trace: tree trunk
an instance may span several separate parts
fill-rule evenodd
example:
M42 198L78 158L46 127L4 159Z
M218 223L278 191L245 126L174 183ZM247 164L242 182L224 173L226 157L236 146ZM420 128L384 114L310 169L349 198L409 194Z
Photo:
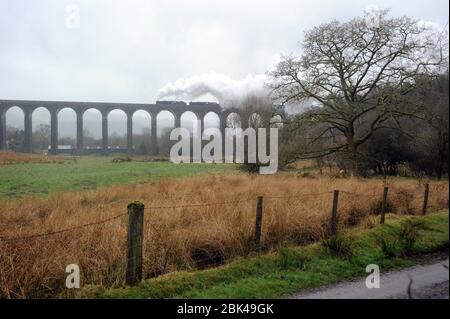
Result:
M358 159L357 152L357 146L352 142L350 145L350 152L351 170L351 175L353 176L357 176L361 175L359 173Z
M358 160L357 151L357 146L354 140L354 134L355 136L353 124L351 124L347 129L346 139L347 141L348 150L350 151L351 173L352 176L359 176Z

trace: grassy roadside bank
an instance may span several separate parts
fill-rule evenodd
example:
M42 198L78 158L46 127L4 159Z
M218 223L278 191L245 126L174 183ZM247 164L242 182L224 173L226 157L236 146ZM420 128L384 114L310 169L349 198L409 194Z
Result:
M386 226L377 226L370 230L355 230L335 240L301 247L287 247L268 254L252 258L243 258L224 266L202 271L173 273L145 281L138 287L130 288L108 289L92 286L85 287L78 297L101 298L278 298L306 289L318 287L365 274L365 267L369 264L378 264L382 271L414 265L421 254L429 253L448 249L449 237L449 221L448 210L423 217L407 217L389 216Z

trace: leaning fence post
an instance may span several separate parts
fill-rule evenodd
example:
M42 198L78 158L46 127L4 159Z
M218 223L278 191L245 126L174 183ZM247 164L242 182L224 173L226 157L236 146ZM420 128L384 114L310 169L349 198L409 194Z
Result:
M142 267L143 233L144 208L144 204L136 201L131 203L127 206L128 210L128 223L127 246L127 258L126 281L126 285L133 286L139 283L142 279Z
M385 216L387 203L388 189L389 189L388 187L384 187L383 198L381 210L381 218L380 223L383 224L385 223Z
M428 202L429 188L429 184L427 183L426 182L425 187L423 202L422 215L426 215L427 211Z
M261 233L262 222L263 206L263 198L262 196L258 196L257 201L256 214L255 233L254 242L256 251L260 251Z
M338 203L339 191L337 190L336 189L333 193L333 201L332 214L330 231L330 235L333 236L337 235L337 211Z

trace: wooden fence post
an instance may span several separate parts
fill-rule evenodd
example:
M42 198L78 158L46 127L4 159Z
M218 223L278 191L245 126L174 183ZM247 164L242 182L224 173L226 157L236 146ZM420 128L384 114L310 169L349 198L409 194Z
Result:
M426 215L427 211L428 202L429 188L429 184L427 183L426 182L425 187L423 202L422 215Z
M254 241L255 249L256 251L260 251L261 239L262 217L263 211L263 198L262 196L258 196L257 201L256 213L255 234Z
M142 270L143 232L144 210L144 204L137 202L132 202L127 206L128 210L128 223L127 246L127 259L126 280L126 284L129 286L137 285L142 279Z
M388 187L384 187L383 198L381 210L381 218L380 223L383 224L385 223L385 216L387 205L388 188L389 189Z
M333 201L332 214L330 231L330 235L332 236L336 236L338 231L337 230L337 215L338 205L339 191L337 190L336 189L333 193Z

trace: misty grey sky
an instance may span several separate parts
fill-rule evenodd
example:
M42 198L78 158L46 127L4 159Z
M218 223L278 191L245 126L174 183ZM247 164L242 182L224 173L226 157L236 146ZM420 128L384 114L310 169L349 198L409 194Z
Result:
M0 0L0 99L24 99L153 103L158 97L158 91L168 83L178 79L213 72L238 80L250 75L263 74L275 63L279 54L298 53L298 44L305 30L334 18L345 20L361 14L370 5L391 9L391 16L407 15L444 26L448 21L449 0L411 0L407 1L381 0L345 0L341 1L321 0L308 1L276 0L225 0L156 1L146 0ZM75 4L80 10L79 28L67 24L72 9Z

